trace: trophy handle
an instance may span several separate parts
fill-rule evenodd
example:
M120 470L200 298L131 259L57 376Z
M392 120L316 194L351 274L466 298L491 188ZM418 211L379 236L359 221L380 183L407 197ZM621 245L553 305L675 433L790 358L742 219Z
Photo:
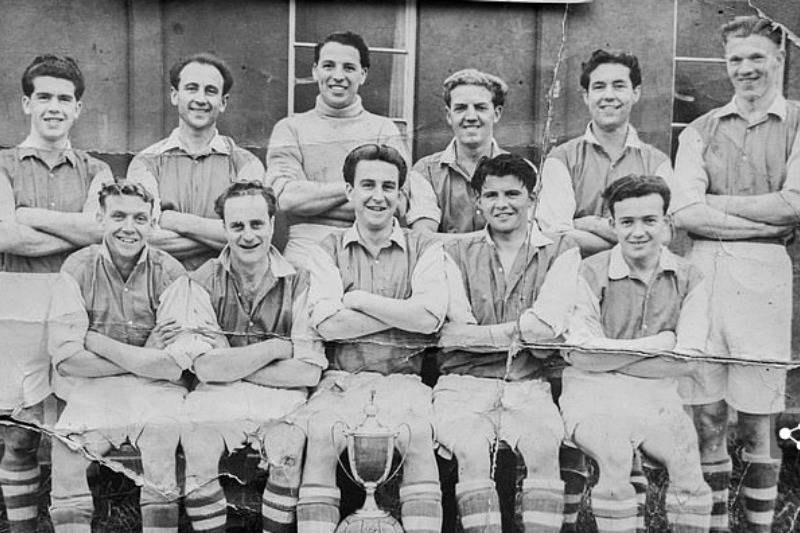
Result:
M350 472L341 459L341 453L337 453L336 456L338 464L347 477L357 486L360 486L361 484ZM336 433L337 428L348 425L343 421L338 419L331 427L331 440L335 447L336 437ZM344 430L341 430L342 435L346 437ZM345 452L348 450L345 448Z
M405 462L406 458L408 454L408 450L411 444L412 434L410 426L408 423L401 423L397 428L405 427L408 438L406 447L405 452L401 454L401 459L397 466L392 473L383 480L382 480L381 484L385 483L389 481L398 474ZM395 434L395 439L399 434L399 430Z

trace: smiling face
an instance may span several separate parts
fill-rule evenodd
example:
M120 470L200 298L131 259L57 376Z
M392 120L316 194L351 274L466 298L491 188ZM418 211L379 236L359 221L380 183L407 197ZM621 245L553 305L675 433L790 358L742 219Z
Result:
M270 248L273 231L273 220L269 215L267 201L260 195L235 196L227 199L224 206L224 230L231 253L232 259L239 264L246 265L254 265L261 262L267 261L267 256Z
M614 204L614 213L612 225L621 246L623 256L630 262L641 262L649 258L657 257L663 244L668 227L668 218L664 213L664 201L660 195L655 193L640 197L627 198Z
M772 98L777 92L777 85L784 62L784 54L773 41L761 35L750 35L746 37L730 37L725 46L725 51L727 71L735 90L736 96L751 102L763 98Z
M178 88L171 87L170 92L172 105L177 107L180 122L195 130L205 130L215 127L218 117L226 108L228 95L222 95L223 85L223 76L215 66L203 63L193 62L183 67L180 73Z
M24 113L30 116L31 126L31 133L49 143L56 143L67 139L70 131L82 108L82 103L75 98L75 86L73 82L65 79L48 76L39 76L33 79L33 91L30 97L22 96L22 105Z
M499 121L503 108L493 106L491 91L485 87L476 85L459 85L450 91L450 104L446 109L446 120L451 127L458 143L471 148L481 147L491 142L493 135L493 126Z
M313 79L317 82L322 99L328 106L338 109L344 108L354 103L361 85L366 81L367 70L361 66L359 51L354 47L332 41L325 44L320 50L319 59L312 68Z
M584 91L584 101L590 112L593 124L603 130L612 131L627 126L629 120L632 107L638 100L640 95L640 87L633 87L631 80L629 67L618 63L602 63L591 72L589 82L588 89Z
M98 221L103 227L104 242L111 253L112 258L119 258L125 260L130 260L139 256L154 228L154 222L151 215L151 205L140 197L132 195L124 194L120 195L110 195L105 198L105 206L97 213Z
M378 232L384 230L392 225L392 219L399 202L399 170L395 165L381 160L361 160L356 166L353 185L346 183L346 191L348 199L354 209L357 225L362 232Z
M481 210L493 234L510 234L522 232L527 232L528 220L528 213L535 199L535 195L528 192L523 183L517 176L511 175L500 176L488 175L482 187L481 192L477 199L478 206Z

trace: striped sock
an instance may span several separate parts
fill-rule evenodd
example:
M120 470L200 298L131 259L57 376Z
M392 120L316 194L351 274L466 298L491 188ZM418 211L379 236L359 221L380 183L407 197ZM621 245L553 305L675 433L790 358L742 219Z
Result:
M222 488L216 479L187 494L185 498L185 509L195 532L224 533L226 527L227 513L227 502Z
M693 492L670 487L665 498L665 506L672 533L704 533L708 531L710 523L710 515L712 508L711 488L705 482Z
M585 456L578 448L568 445L562 445L560 451L559 462L561 470L561 478L564 482L564 501L563 522L567 529L571 531L576 527L578 516L586 486L588 471Z
M298 499L298 488L284 487L274 482L270 476L267 481L262 497L262 524L264 532L275 533L290 533L296 530L296 510Z
M302 533L333 533L340 520L339 508L340 498L340 490L336 487L316 485L304 485L300 487L297 505L297 523L298 531Z
M634 456L634 460L630 476L630 482L634 488L637 505L637 520L636 527L637 533L644 533L646 530L645 516L646 512L646 502L648 486L648 481L644 473L641 461L637 452Z
M90 533L93 510L93 502L91 493L73 495L64 497L51 493L51 504L49 512L55 533Z
M732 469L732 460L727 456L725 459L709 462L705 462L701 463L702 470L704 479L711 489L712 503L710 528L709 533L729 533L729 518L728 509L729 487Z
M634 490L631 485L627 484L612 493L610 491L604 492L592 491L592 507L599 533L611 532L618 533L634 533L636 529L637 504Z
M748 531L759 532L769 532L773 521L778 479L781 462L769 456L760 456L752 455L743 450L742 458L745 463L742 493L744 497L745 514L749 527Z
M442 495L440 487L438 482L424 482L403 484L399 490L399 496L401 507L402 526L406 533L437 533L441 532L442 516Z
M177 487L166 488L146 482L142 487L140 493L140 505L142 521L142 533L177 533L179 521L179 508L178 503L179 491Z
M558 533L561 529L563 520L564 483L560 479L532 478L523 480L522 489L522 502L523 522L525 531L548 532Z
M456 484L456 498L464 533L501 533L502 528L499 501L494 482L488 478L487 480L465 481Z
M3 464L0 468L0 486L3 495L10 533L22 533L35 532L38 520L38 493L40 482L40 470L39 466L9 464L8 458L4 457Z

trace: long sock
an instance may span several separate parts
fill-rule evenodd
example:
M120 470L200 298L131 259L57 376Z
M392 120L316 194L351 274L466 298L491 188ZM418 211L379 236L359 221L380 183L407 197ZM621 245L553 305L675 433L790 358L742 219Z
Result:
M268 478L262 497L262 523L264 532L275 533L290 533L296 530L295 524L296 518L296 510L298 499L298 488L282 486L276 483L270 478Z
M523 522L526 532L558 533L561 529L563 520L564 494L564 484L560 479L540 478L532 478L523 480L522 489L522 500Z
M755 456L743 450L742 458L745 463L742 492L744 499L745 514L749 527L748 531L759 532L769 532L773 521L778 479L780 466L780 461L776 460L769 456Z
M645 517L646 513L646 502L648 486L648 481L644 473L640 456L636 452L634 459L630 475L630 482L634 489L637 503L637 516L636 527L637 533L644 533L646 529Z
M405 484L399 488L399 496L401 507L402 526L406 533L437 533L441 532L442 516L442 493L438 482L420 482Z
M710 523L710 515L712 508L711 488L704 482L701 486L692 491L682 490L678 488L670 487L667 492L665 504L669 522L673 533L704 533L708 531Z
M579 449L573 446L561 445L559 462L561 470L561 477L564 482L564 501L563 522L567 529L573 530L576 526L579 512L585 490L588 473L585 456Z
M304 485L300 487L297 508L297 524L299 533L333 533L340 520L339 510L340 496L340 490L336 487L316 485Z
M702 470L704 479L711 489L712 503L712 507L710 519L710 533L729 533L729 527L728 500L729 494L729 487L732 469L732 460L727 456L725 459L709 462L705 462L701 463Z
M4 458L3 465L0 469L0 484L6 509L10 533L26 533L35 532L38 520L38 503L37 499L40 482L40 471L39 466L9 464L8 459Z
M185 499L185 506L186 512L191 521L193 530L197 533L224 533L226 525L227 509L227 502L223 491L218 481L215 479L188 494Z
M51 494L51 504L49 512L55 533L90 533L93 510L93 502L91 493L86 493L64 497L55 494Z
M464 533L501 533L502 527L499 499L495 489L495 484L491 479L460 482L456 484L456 498Z
M612 492L600 492L595 489L592 493L592 507L599 533L614 532L634 533L636 529L637 504L634 489L629 483Z

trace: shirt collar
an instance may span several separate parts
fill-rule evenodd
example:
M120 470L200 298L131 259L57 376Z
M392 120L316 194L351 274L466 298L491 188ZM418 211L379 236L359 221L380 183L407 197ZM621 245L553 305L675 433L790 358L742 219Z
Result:
M635 128L631 125L629 123L624 144L625 147L630 147L636 149L642 149L642 143ZM602 146L600 142L597 138L592 129L592 122L590 121L586 129L584 136L585 141L600 146Z
M159 153L162 154L174 149L179 149L188 154L190 153L180 137L180 130L177 126L158 149ZM230 155L230 150L227 144L217 130L215 128L214 134L207 148L209 152L214 152L221 153L226 155Z
M99 252L102 258L107 261L111 264L113 264L113 260L111 256L110 251L104 238L101 242ZM141 264L145 262L149 256L150 252L150 246L146 242L136 262L136 269Z
M294 268L278 251L274 246L270 246L268 253L270 264L270 271L275 278L281 278L297 273ZM231 253L230 248L227 244L220 253L219 258L220 262L225 270L231 274L232 268L230 255Z
M441 164L453 167L457 167L456 140L454 137L442 152L441 159ZM491 144L490 157L506 153L508 153L500 147L493 137Z
M22 143L18 145L18 156L21 161L24 158L33 156L39 158L39 152L44 150L34 146L30 138L26 138ZM72 149L71 142L67 140L65 149L61 152L65 158L74 168L77 164L77 157Z
M528 228L528 241L529 245L538 248L553 244L554 241L542 233L537 224L530 222ZM484 239L490 246L494 247L495 245L490 233L488 223L481 231Z
M773 114L785 122L788 111L787 101L781 94L777 94L775 98L767 110L766 115ZM716 118L720 118L731 115L737 115L741 117L741 115L735 102L735 95L734 98L725 105L716 109L713 113Z
M608 272L609 279L618 280L630 277L631 271L623 256L620 243L611 248ZM665 247L662 246L657 268L657 272L671 271L676 272L678 267L676 256Z
M390 235L390 242L396 243L401 249L405 251L407 247L406 238L396 218L392 218L392 231ZM362 243L362 241L356 223L345 230L343 234L343 246L346 247L355 242Z

